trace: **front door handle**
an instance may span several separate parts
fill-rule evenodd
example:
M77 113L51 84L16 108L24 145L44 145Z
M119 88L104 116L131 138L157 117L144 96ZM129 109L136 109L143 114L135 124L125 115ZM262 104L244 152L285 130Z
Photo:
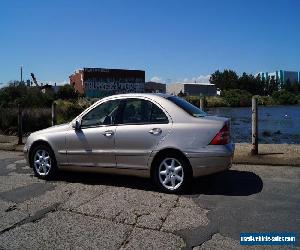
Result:
M149 133L153 134L154 135L158 135L163 131L159 128L154 128L150 130L149 129Z
M114 135L114 131L110 130L106 131L103 133L104 136L109 137L113 135Z

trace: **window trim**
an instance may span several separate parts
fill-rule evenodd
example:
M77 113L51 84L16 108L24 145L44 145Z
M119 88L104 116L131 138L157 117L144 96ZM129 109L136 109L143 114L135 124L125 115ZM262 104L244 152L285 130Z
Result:
M117 118L113 124L105 125L97 125L85 126L81 126L82 129L94 128L103 127L119 126L132 125L141 125L162 124L166 124L173 123L172 118L166 110L158 103L154 100L140 96L136 96L138 97L131 97L115 98L103 101L97 105L96 106L97 103L94 104L90 106L90 109L85 110L81 115L74 119L75 120L79 118L82 122L82 118L91 111L100 105L101 105L107 102L112 101L119 100L120 102L119 106L118 107L118 113ZM126 124L128 123L123 123L123 112L126 103L128 99L133 99L144 100L148 101L155 105L165 114L167 118L167 122L163 122L157 123L158 122L140 123L134 123Z

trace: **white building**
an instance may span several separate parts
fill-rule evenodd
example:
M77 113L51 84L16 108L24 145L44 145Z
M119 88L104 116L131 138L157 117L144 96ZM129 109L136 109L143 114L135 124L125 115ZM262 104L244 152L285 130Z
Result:
M197 96L202 95L209 96L213 96L217 94L217 90L215 85L210 83L187 83L183 82L185 83L180 83L168 84L167 87L167 93L173 95L178 95L181 91L181 93L186 94L192 96Z

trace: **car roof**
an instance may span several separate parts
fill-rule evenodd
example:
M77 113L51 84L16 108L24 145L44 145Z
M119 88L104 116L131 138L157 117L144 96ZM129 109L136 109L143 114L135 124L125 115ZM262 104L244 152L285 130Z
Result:
M124 94L118 94L109 96L110 98L113 97L143 97L141 96L148 97L154 97L152 96L157 97L155 96L166 98L172 96L172 95L161 93L128 93Z

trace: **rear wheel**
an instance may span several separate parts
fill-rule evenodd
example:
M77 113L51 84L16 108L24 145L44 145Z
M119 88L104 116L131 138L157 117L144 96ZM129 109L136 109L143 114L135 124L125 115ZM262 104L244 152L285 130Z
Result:
M160 158L157 162L154 174L154 178L156 183L164 192L171 193L178 193L182 191L187 188L191 180L192 175L189 164L186 159L177 155L173 154L169 154L164 157L160 157Z
M34 171L35 176L36 176L42 179L50 179L55 175L57 171L57 167L56 160L54 154L49 146L44 145L40 145L35 148L34 149L31 156L31 160L30 164Z

